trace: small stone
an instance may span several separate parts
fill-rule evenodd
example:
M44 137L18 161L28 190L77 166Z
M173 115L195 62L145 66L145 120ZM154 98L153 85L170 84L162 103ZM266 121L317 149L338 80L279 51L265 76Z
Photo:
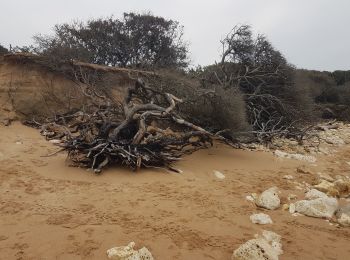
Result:
M278 195L278 189L277 187L273 187L265 191L257 198L255 202L257 206L268 209L272 210L277 209L280 205L280 199Z
M289 201L297 199L297 195L293 194L289 194L287 198Z
M282 210L286 211L289 210L289 204L283 204L282 206Z
M225 179L225 175L224 174L220 172L215 170L214 173L215 177L217 177L219 179Z
M291 180L295 178L291 175L285 175L284 174L283 179Z
M250 220L253 222L251 223L264 225L267 224L271 224L273 223L269 215L262 213L257 213L259 214L254 214L250 216Z
M291 214L295 213L296 209L296 207L294 203L291 203L289 206L289 211Z
M60 144L62 141L58 139L52 139L48 141L51 143L54 144Z
M255 201L255 198L253 196L249 195L247 195L246 198L246 200L253 202Z

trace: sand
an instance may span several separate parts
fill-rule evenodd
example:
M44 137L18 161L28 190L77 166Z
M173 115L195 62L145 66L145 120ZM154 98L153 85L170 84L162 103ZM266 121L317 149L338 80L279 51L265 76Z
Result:
M350 228L338 228L325 220L302 216L294 217L289 212L279 209L272 211L257 209L255 205L244 198L252 192L260 192L275 185L282 191L281 198L283 203L287 203L287 197L291 192L302 199L303 190L297 190L293 181L284 179L284 175L292 175L298 183L305 181L310 183L314 180L311 175L296 173L296 167L307 163L293 160L276 158L271 153L236 150L220 145L207 150L203 150L185 158L175 166L182 170L182 174L171 173L161 170L145 170L135 173L123 168L110 168L98 176L87 170L69 167L64 153L49 157L41 157L57 150L57 147L43 139L36 130L15 123L8 127L0 127L0 259L65 259L106 259L106 250L115 246L125 245L134 240L137 248L146 246L156 259L230 259L233 250L263 229L274 231L282 236L284 253L280 259L350 259ZM350 144L328 157L319 157L314 170L334 174L349 174L350 170ZM262 212L270 215L274 223L269 225L262 226L251 223L249 215ZM215 170L225 174L225 179L216 178L214 174Z

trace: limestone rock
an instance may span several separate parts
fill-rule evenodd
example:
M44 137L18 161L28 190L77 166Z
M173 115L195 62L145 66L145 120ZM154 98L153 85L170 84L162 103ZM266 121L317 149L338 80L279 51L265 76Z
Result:
M278 195L278 189L277 187L273 187L265 191L259 196L258 197L255 202L257 206L268 209L272 210L277 209L280 205L280 199Z
M344 213L343 212L337 220L338 223L343 226L350 227L350 215Z
M328 197L327 194L316 189L312 189L305 194L305 197L307 200L311 200L319 198L326 198Z
M305 161L313 163L316 162L316 157L310 155L306 155L294 153L288 153L278 150L277 149L274 153L274 155L281 158L285 158L298 160Z
M283 253L281 241L281 237L277 234L273 232L269 231L263 231L262 235L258 236L254 239L248 241L233 252L231 259L234 260L278 260L279 255Z
M271 224L273 223L269 215L262 213L257 213L259 214L254 214L250 216L250 220L253 222L251 223L264 225L267 224Z
M130 242L127 246L123 246L111 248L112 249L107 250L107 255L109 259L118 260L153 260L153 256L152 255L148 249L144 247L139 250L138 251L134 250L135 243L134 242Z
M338 196L339 194L338 190L336 189L334 184L328 181L324 180L322 180L319 184L315 185L314 188L331 196Z
M319 218L331 218L337 209L338 207L338 203L336 199L334 198L327 197L325 198L319 198L311 200L302 200L295 203L295 211L307 216Z

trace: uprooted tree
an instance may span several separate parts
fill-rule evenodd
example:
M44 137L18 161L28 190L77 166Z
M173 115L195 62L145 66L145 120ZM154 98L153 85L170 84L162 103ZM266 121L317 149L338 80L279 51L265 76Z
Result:
M62 150L68 151L68 156L75 166L91 167L96 172L100 172L102 168L110 164L124 165L134 170L145 167L163 168L178 171L171 165L183 155L199 149L209 147L215 139L231 144L226 139L218 134L214 134L186 120L176 111L177 105L183 101L172 94L150 88L141 77L135 78L135 85L129 88L123 102L117 102L101 91L88 84L79 70L76 80L83 81L81 91L91 99L90 105L79 111L72 111L65 114L57 115L46 123L40 125L42 134L48 139L59 139Z

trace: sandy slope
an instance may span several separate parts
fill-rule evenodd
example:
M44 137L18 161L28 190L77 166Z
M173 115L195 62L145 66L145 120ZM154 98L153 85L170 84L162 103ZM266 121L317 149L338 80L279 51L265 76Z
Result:
M287 202L286 196L292 192L301 198L303 192L295 189L295 185L282 178L285 174L293 175L298 182L312 182L310 175L300 175L295 170L302 162L278 159L267 153L242 151L220 146L198 152L184 159L177 167L183 170L182 174L167 173L162 171L145 171L133 173L123 169L110 169L97 176L86 170L65 166L65 154L46 158L42 156L58 149L42 138L37 131L18 124L0 128L0 259L106 259L106 250L113 246L124 245L131 241L135 241L137 246L147 246L156 259L230 259L233 250L263 228L282 235L284 251L281 259L350 259L350 228L338 228L324 220L300 216L296 217L281 209L267 212L272 218L275 224L264 226L253 225L248 218L253 212L263 212L244 199L250 192L260 192L275 185L282 189L282 202ZM322 171L334 174L350 172L350 166L345 162L350 161L350 147L347 146L331 157L319 158L315 171ZM226 175L226 179L220 180L213 175L213 170L218 170Z

